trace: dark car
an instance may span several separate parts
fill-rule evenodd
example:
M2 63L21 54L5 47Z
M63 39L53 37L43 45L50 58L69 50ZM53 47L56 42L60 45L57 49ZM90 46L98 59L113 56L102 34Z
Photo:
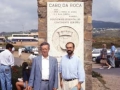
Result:
M9 40L5 40L6 43L16 44L16 42L14 41Z
M118 67L120 66L120 51L117 51L115 54L115 66Z
M0 49L0 53L5 50L6 49Z
M120 65L120 51L116 51L115 54L115 67L119 67ZM101 57L99 55L96 59L96 63L100 63ZM108 54L107 57L107 61L110 65L110 54Z
M95 61L97 62L95 63L100 63L101 57L102 56L97 56ZM110 55L107 55L107 62L110 63L109 61L110 57Z
M35 46L25 46L24 52L29 53L31 53L33 48L35 48Z

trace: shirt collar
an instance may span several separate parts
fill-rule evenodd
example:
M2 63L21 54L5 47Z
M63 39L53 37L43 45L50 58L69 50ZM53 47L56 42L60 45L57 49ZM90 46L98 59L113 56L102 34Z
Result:
M67 53L67 58L68 58L70 59L74 57L74 53L70 58L69 57L69 56Z
M42 60L45 59L49 60L49 56L46 58L42 56Z
M4 49L8 52L11 53L8 49Z

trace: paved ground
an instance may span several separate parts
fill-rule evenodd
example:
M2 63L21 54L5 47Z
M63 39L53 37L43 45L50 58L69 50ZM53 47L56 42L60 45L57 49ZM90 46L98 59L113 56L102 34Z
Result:
M38 42L21 42L23 43L19 42L16 42L16 43L12 45L17 46L30 46L28 45L34 46L38 46Z
M112 68L108 70L106 66L105 69L100 70L102 69L98 69L100 68L100 64L93 63L92 65L93 69L93 71L95 71L101 74L106 82L106 86L112 90L120 90L120 67L118 68Z
M23 61L27 60L30 54L28 53L22 53L22 56L20 57L18 57L18 52L16 50L14 53L15 61L15 65L21 65Z

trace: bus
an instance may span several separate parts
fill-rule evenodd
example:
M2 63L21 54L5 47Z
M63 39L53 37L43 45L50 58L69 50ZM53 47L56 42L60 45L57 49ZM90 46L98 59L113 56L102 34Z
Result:
M22 41L22 42L27 41L38 41L38 35L25 34L12 34L12 37L8 37L8 41L9 40L17 42Z
M31 37L38 38L38 34L34 33L30 33L32 34L12 34L12 37Z

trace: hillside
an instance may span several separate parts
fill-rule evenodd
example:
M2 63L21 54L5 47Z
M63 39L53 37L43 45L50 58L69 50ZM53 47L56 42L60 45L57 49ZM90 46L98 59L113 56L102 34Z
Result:
M32 33L37 32L39 31L36 29L30 29L32 30L22 31L10 32L0 32L0 36L11 36L13 34L20 34L27 33L25 34L29 33L34 32Z
M97 31L93 33L93 37L120 37L120 30L106 30L102 31Z
M93 22L93 28L120 28L120 23L110 22L99 21L93 20L92 24Z

